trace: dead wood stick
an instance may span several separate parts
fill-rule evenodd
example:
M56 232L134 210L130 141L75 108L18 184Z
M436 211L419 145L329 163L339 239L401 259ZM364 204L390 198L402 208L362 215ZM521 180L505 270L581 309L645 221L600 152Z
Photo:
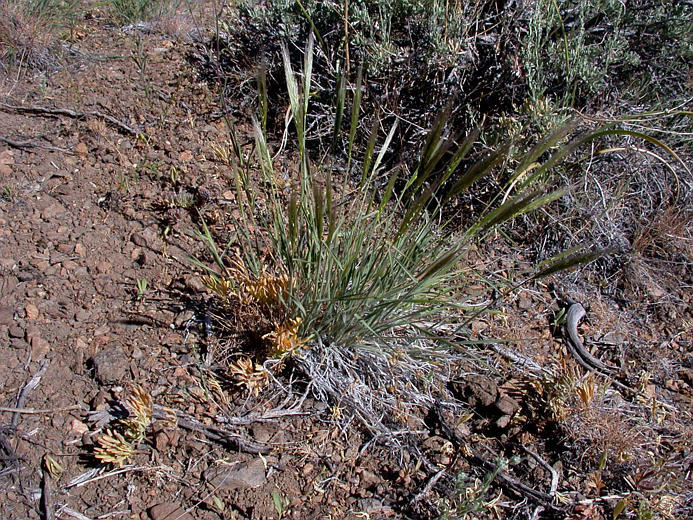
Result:
M438 481L445 473L445 469L441 469L430 478L422 490L412 499L411 504L415 503L419 501L431 492L432 489Z
M49 361L43 360L41 363L40 368L28 383L23 388L19 393L16 404L16 409L22 409L27 398L30 392L37 387L40 383L42 375L45 373L49 365ZM19 413L14 411L11 423L13 427L16 427L19 420Z
M53 151L57 151L63 153L74 155L73 151L49 145L46 145L30 141L17 141L13 140L0 136L0 142L4 143L14 148L21 149L41 148Z
M35 105L26 107L14 105L10 105L5 103L0 103L1 106L7 109L22 113L29 113L43 115L57 115L69 117L75 119L84 119L88 117L95 117L108 122L125 132L131 135L137 135L137 132L132 128L124 123L109 115L96 111L80 112L62 108L52 108L39 106Z
M58 413L80 409L83 408L79 405L72 405L65 407L44 409L26 408L22 408L0 407L0 413L2 412L20 414L49 414Z
M190 416L178 410L172 410L176 415L178 427L179 426L190 431L201 433L211 440L219 443L228 445L235 449L248 453L257 454L265 454L270 452L271 448L265 444L257 443L248 439L241 434L235 433L219 427L206 425L196 420ZM153 418L163 420L170 420L170 416L164 409L154 408Z

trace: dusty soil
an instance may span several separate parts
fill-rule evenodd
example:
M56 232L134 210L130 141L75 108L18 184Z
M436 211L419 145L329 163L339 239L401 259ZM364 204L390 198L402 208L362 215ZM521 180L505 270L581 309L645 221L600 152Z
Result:
M619 397L631 403L632 418L603 431L604 419L577 426L573 437L547 424L541 401L546 389L500 355L484 374L459 378L459 397L470 405L467 421L452 420L453 430L432 414L429 431L416 435L418 447L402 454L373 442L353 423L344 423L338 409L302 396L300 381L290 387L284 378L257 396L217 389L204 362L215 353L215 329L209 327L206 292L190 256L204 257L204 247L189 231L199 229L200 215L222 236L232 207L232 170L212 148L228 142L228 128L213 87L201 80L190 59L200 47L189 35L116 29L98 20L88 21L74 46L81 51L56 73L29 72L2 79L0 109L0 144L0 405L0 501L4 518L152 518L434 518L440 499L454 495L455 476L462 471L481 478L489 471L479 460L494 461L497 455L521 455L512 479L547 494L553 471L569 506L555 499L556 511L509 483L496 480L480 509L501 518L521 517L534 511L542 517L604 518L629 491L624 479L630 475L637 489L645 451L651 455L653 468L663 460L675 470L678 489L662 488L661 495L676 497L677 515L690 510L692 369L690 296L656 314L657 300L631 305L603 298L586 284L569 286L571 298L588 303L589 322L580 329L598 356L622 368L621 381L643 393ZM546 367L568 363L564 344L552 323L561 306L550 282L509 294L494 314L470 324L476 338L508 338L503 348L530 357ZM103 433L96 418L128 396L134 382L151 394L158 412L132 462L121 467L101 465L94 457L95 440ZM512 267L499 248L483 247L470 260L490 272ZM614 447L601 443L607 436L624 451L623 460L609 459L609 480L600 483L599 457ZM46 454L63 468L52 475L46 468ZM177 420L166 420L165 406L178 412ZM138 297L137 280L148 282ZM236 416L238 425L222 420Z

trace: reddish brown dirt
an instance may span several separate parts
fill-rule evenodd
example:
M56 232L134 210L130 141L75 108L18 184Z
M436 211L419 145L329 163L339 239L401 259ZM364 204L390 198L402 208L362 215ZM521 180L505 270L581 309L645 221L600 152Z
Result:
M260 413L285 397L274 387L255 398L237 392L228 405L214 401L200 359L209 342L204 324L207 297L189 257L204 254L202 244L187 231L199 228L198 210L222 236L230 203L231 167L218 160L212 147L228 141L228 130L214 92L198 76L185 57L198 49L194 43L163 33L124 32L93 21L77 45L84 53L58 72L44 75L31 71L2 81L0 136L15 142L31 142L32 146L0 145L0 360L0 440L5 448L0 464L0 500L3 517L10 519L45 517L45 498L57 518L206 518L432 518L432 504L453 490L455 475L474 466L432 423L429 438L421 438L423 454L449 473L413 504L436 471L373 444L354 426L343 427L329 406L307 399L295 415L230 429L248 441L267 444L271 450L264 457L217 443L194 431L155 420L135 457L122 473L96 473L79 485L74 479L101 466L92 458L96 427L86 412L102 410L127 395L133 382L150 392L156 405L173 407L208 425L216 423L220 407L245 413ZM693 373L690 338L691 310L678 310L677 320L641 325L643 312L623 310L593 293L577 291L573 298L593 301L581 333L595 339L600 356L625 368L625 379L636 386L645 369L653 376L641 386L645 394L672 403L664 418L669 446L654 455L690 461L690 443L681 437L690 420ZM525 455L520 445L536 450L560 472L559 488L584 492L583 518L602 518L615 501L598 501L587 475L576 473L589 446L562 444L534 421L539 391L500 357L493 378L505 393L521 403L522 410L509 425L494 427L495 415L480 411L457 429L480 451L484 445L500 453ZM477 319L470 327L476 336L509 338L508 348L547 365L564 357L562 342L553 335L552 322L558 309L555 294L544 285L510 295L497 315ZM550 474L539 464L529 464L517 477L531 487L547 490ZM504 492L495 507L499 517L510 517L521 497L500 486L486 501ZM33 106L67 109L90 114L83 118L14 109ZM47 478L42 461L47 453L64 468L58 479ZM242 483L231 484L215 476L223 465L240 470ZM178 192L193 205L182 211L167 209L167 203ZM479 252L477 267L500 271L511 267L499 259L497 267ZM135 136L103 117L103 113L136 130ZM137 280L148 281L143 298L137 299ZM18 398L38 373L41 381ZM603 342L605 333L621 335ZM624 475L637 471L624 465ZM146 70L137 67L146 56Z

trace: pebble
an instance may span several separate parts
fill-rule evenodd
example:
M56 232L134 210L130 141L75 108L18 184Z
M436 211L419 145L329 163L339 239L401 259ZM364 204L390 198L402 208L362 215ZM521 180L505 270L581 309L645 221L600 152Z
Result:
M0 306L0 325L11 326L14 324L14 308L7 306ZM18 336L13 336L16 337Z
M163 503L150 507L148 510L149 515L152 520L193 520L193 517L188 513L179 505L175 503Z
M95 355L92 359L94 367L96 380L102 384L121 383L125 378L128 365L128 360L121 346L114 346L105 349Z
M38 310L37 306L31 303L28 303L25 307L26 318L30 320L34 320L38 318L39 314L39 310Z
M50 346L48 342L44 339L39 336L33 336L31 339L31 345L32 359L36 360L43 359L50 350Z
M258 458L248 462L244 462L231 465L215 465L204 472L204 476L206 481L216 488L227 489L241 489L256 488L265 484L266 480L265 469L262 461Z

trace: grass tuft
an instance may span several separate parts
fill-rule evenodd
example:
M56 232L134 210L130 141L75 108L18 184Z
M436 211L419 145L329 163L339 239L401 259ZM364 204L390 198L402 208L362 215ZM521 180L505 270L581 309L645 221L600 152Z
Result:
M74 24L81 11L81 6L79 0L7 0L0 3L0 67L7 69L24 68L43 70L56 66L58 54L57 43Z
M328 156L315 164L310 156L307 119L314 45L312 36L305 48L302 70L296 73L286 46L282 52L291 113L296 133L297 177L286 182L276 170L262 122L254 121L253 128L257 158L255 166L245 159L236 164L235 189L239 217L232 222L233 236L224 249L218 247L205 224L199 236L207 245L217 268L206 267L205 285L219 297L218 318L242 338L253 338L245 347L254 358L232 369L242 385L256 393L255 370L267 359L278 359L283 367L287 359L308 378L314 395L328 403L351 410L372 433L394 441L393 431L404 422L423 425L420 411L431 406L443 392L453 364L476 359L464 341L474 281L461 259L472 241L509 219L539 208L564 195L564 190L548 191L549 169L580 143L564 139L570 130L559 130L530 151L520 164L524 172L529 164L547 158L513 186L514 195L504 202L500 191L476 222L461 231L443 220L445 203L455 199L505 161L511 147L503 144L466 169L459 167L479 136L480 130L459 141L445 136L446 112L439 117L427 137L420 159L412 171L383 172L382 161L395 132L392 126L377 151L377 125L367 139L365 159L360 165L360 183L354 186ZM350 142L359 123L359 94L355 94L349 133ZM336 102L343 106L347 97L343 91ZM388 175L385 190L379 187Z

